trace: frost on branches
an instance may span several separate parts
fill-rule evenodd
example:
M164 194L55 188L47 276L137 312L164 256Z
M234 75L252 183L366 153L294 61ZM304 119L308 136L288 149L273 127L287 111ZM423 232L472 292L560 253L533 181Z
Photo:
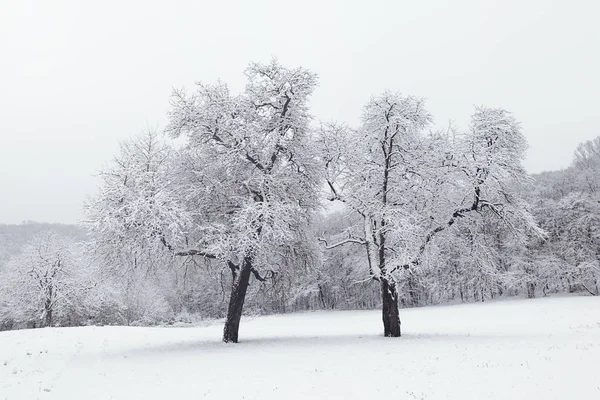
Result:
M382 296L384 336L400 337L400 320L398 312L398 284L406 283L409 294L415 293L416 280L424 257L428 257L440 238L458 229L475 225L481 218L489 218L510 228L514 235L524 238L531 234L542 234L528 210L528 206L515 189L527 176L522 165L526 143L514 118L504 110L477 108L472 117L470 131L464 134L453 132L427 133L432 118L426 110L422 99L387 92L371 100L365 107L361 125L355 129L335 125L322 127L320 140L324 149L323 157L331 199L343 202L349 211L360 215L363 227L348 232L339 242L331 244L324 240L328 249L350 243L362 244L366 250L371 278L379 282ZM475 244L466 242L471 247Z
M520 282L526 282L528 297L534 297L540 291L545 294L564 291L571 293L580 291L595 296L600 295L600 201L600 137L579 144L575 153L573 164L565 170L544 173L535 176L535 188L528 193L532 202L535 206L535 212L540 224L548 233L547 241L528 243L528 250L537 262L530 262L526 259L520 259L521 270L516 271L521 278Z
M224 342L237 342L239 325L245 298L251 275L260 281L276 273L277 259L289 253L284 250L293 244L306 243L313 212L319 207L318 188L319 183L309 125L308 100L316 85L316 76L303 68L287 69L274 61L267 65L251 64L246 71L248 82L242 94L232 95L225 84L199 85L194 93L188 94L183 90L174 92L166 133L174 138L184 137L185 142L178 150L162 145L154 134L123 146L121 154L112 168L104 173L104 183L99 195L90 201L88 208L90 223L105 249L120 249L115 253L127 258L133 266L142 260L149 262L159 254L172 257L195 257L220 263L230 269L233 280L223 338Z
M143 134L129 141L121 143L119 155L114 158L111 166L100 173L102 182L97 195L86 202L86 224L94 232L96 240L102 250L101 254L106 265L121 268L125 265L133 268L137 265L167 262L163 260L165 243L175 242L184 236L188 225L191 219L181 202L181 198L174 192L171 184L176 178L173 172L175 153L171 146L164 142L156 131L149 130Z
M84 297L94 286L81 258L81 246L72 241L53 232L48 231L38 234L22 248L20 253L11 259L0 274L0 310L4 314L1 319L6 322L23 323L28 327L53 326L58 316L63 323L68 324L68 319L74 319L79 314L84 313L85 302Z
M240 94L232 94L225 83L198 84L194 91L177 90L172 95L166 137L151 131L122 145L120 154L101 175L103 182L98 194L87 202L87 222L94 234L96 259L109 271L128 271L128 279L143 275L140 271L163 271L157 279L183 296L177 282L181 275L177 269L200 264L216 276L199 285L209 293L219 293L225 271L231 283L223 341L237 343L240 319L251 279L272 282L272 293L266 296L278 310L336 306L342 302L367 307L381 302L385 336L401 336L399 305L412 306L461 294L459 298L494 296L524 283L534 291L537 264L546 262L545 255L530 255L543 241L543 232L536 224L522 187L531 183L522 165L527 144L514 117L503 109L476 108L468 131L432 131L432 118L421 98L388 92L371 99L365 107L359 127L325 123L315 132L311 127L309 99L318 82L315 75L304 69L288 69L273 61L269 65L251 64L246 71L247 85ZM347 214L341 222L329 217L316 221L324 185L330 200L344 203ZM317 229L326 231L325 248L334 250L323 257L315 239ZM344 244L358 244L364 251L364 264L358 251L340 249ZM577 264L586 269L586 279L590 281L594 263ZM582 148L580 159L589 160L594 151ZM576 208L581 213L593 204L579 201ZM379 288L366 289L369 280L377 281ZM590 161L579 163L589 169ZM381 300L373 298L377 289ZM586 180L591 186L593 174Z

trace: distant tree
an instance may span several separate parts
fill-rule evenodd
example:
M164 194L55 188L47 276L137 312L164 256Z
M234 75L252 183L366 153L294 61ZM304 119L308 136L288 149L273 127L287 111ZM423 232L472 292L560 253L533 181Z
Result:
M44 232L37 235L27 244L23 248L20 253L9 261L0 279L2 287L2 297L12 319L21 322L29 322L36 326L53 326L56 319L56 314L79 306L86 292L94 286L82 265L77 243L54 232Z
M594 192L590 193L578 192L564 197L560 202L560 212L566 214L566 221L562 229L560 238L561 242L557 249L563 259L571 261L565 264L571 266L570 276L574 283L578 284L587 292L592 295L600 295L600 203L598 195Z
M600 137L580 144L575 152L572 165L564 170L544 173L536 176L534 189L528 194L535 205L536 216L542 227L549 233L545 242L530 245L531 251L529 259L543 260L530 267L532 274L536 276L544 291L565 291L569 292L584 291L592 295L599 295L600 269L600 220L598 216L600 212L600 179Z
M581 170L600 167L600 137L597 137L591 140L585 141L579 144L574 154L574 158L573 163L575 167Z
M337 246L323 253L319 262L299 271L295 274L294 287L294 303L298 309L372 309L380 304L381 295L379 290L371 284L370 280L364 278L368 275L367 260L364 250L358 246ZM361 226L358 215L342 211L324 214L320 221L316 222L314 229L322 235L333 241L342 241L350 235L357 236L361 232L356 228ZM317 249L314 253L320 253Z

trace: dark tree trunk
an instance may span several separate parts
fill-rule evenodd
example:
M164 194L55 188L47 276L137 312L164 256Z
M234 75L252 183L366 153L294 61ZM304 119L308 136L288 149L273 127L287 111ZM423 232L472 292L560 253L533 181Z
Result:
M242 315L243 307L251 273L252 267L252 261L250 257L245 257L241 266L241 267L234 276L226 320L224 328L223 338L223 342L230 343L228 342L237 343L238 339L239 326Z
M384 337L401 337L400 322L398 304L398 293L396 285L394 281L390 280L383 273L380 280L382 298L382 316L384 327ZM395 134L392 134L392 129L389 129L390 125L384 130L384 142L382 146L383 155L385 160L384 173L382 185L382 205L386 207L387 201L388 187L390 170L393 160L392 155L394 147L394 138ZM386 260L386 216L384 215L379 222L379 240L378 247L379 269L382 273L387 269ZM392 110L393 105L386 114L386 119L389 124L389 114ZM373 235L373 242L377 243L375 235Z
M44 307L45 314L44 325L45 327L49 327L52 326L53 320L52 299L53 293L52 286L50 286L48 296L45 302Z
M45 313L44 326L47 327L51 327L53 322L53 313L52 309L48 307L47 309L46 307Z
M574 293L576 290L570 279L567 279L568 285L568 293Z
M324 292L323 294L323 289L321 284L318 285L319 293L319 299L321 302L323 310L325 310L329 307L326 306Z
M531 298L535 298L535 283L527 283L527 297L531 299Z
M384 337L401 337L401 325L398 306L398 294L396 286L394 282L389 282L386 278L381 278L382 305L382 315L384 327Z
M413 274L410 274L408 278L409 303L411 307L415 307L419 305L419 298L418 287L417 282Z

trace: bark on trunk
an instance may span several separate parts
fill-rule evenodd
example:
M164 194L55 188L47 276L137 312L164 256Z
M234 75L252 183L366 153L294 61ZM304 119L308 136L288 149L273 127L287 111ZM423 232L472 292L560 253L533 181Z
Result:
M53 312L51 308L49 310L48 307L45 311L45 315L44 326L47 327L51 327L53 322Z
M324 310L328 309L327 308L325 301L325 297L323 292L322 285L319 284L318 286L319 292L319 298L321 302L323 309Z
M568 292L570 293L574 293L576 290L570 279L567 279L568 285Z
M48 297L45 302L44 307L45 315L44 322L44 326L47 327L51 327L53 322L52 298L53 292L52 287L50 287L49 290Z
M535 298L535 284L533 283L527 283L527 297L531 299L534 298Z
M415 279L413 274L411 274L408 279L408 288L410 305L411 307L415 307L419 305L419 300L418 289L416 279Z
M384 327L384 337L401 337L401 325L398 306L398 294L396 286L394 282L389 282L386 278L381 278L382 304L383 304L382 311L382 315Z
M242 264L233 281L232 287L226 320L224 328L223 338L223 342L230 343L238 343L238 338L239 326L242 315L243 307L251 273L252 265L252 261L250 257L245 257Z

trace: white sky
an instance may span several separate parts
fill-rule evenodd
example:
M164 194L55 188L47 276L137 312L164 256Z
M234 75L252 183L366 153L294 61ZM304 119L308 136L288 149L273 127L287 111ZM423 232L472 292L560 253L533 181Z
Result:
M384 0L286 1L268 0L234 1L53 1L2 0L0 7L0 223L18 223L24 220L72 223L80 218L82 201L99 183L92 175L117 152L118 141L137 134L147 126L164 126L171 88L220 78L236 89L243 87L243 70L250 61L269 61L274 55L286 66L305 66L320 75L320 86L313 98L313 112L319 119L356 122L362 106L370 96L387 89L425 97L438 125L453 119L464 128L474 105L499 106L515 112L531 145L527 165L531 173L568 166L577 143L600 135L600 23L600 7L595 0L416 1Z

